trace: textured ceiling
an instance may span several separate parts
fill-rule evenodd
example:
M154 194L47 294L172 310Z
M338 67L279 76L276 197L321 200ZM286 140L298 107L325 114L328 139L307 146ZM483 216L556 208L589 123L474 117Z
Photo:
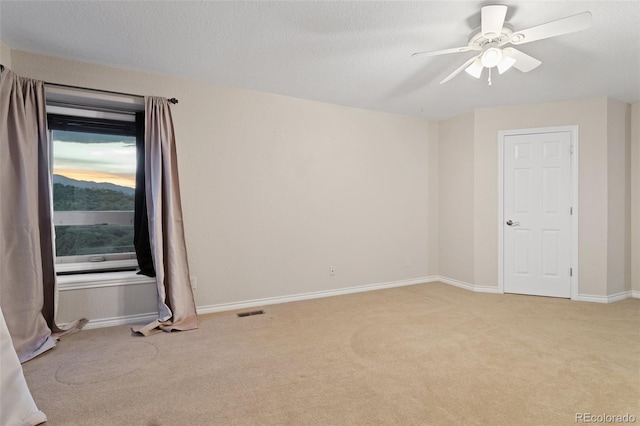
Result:
M492 87L487 85L486 69L480 81L462 73L444 85L438 83L471 56L471 52L432 57L411 57L412 52L464 46L472 30L480 25L480 7L492 2L460 1L253 2L175 1L10 1L0 0L0 39L10 48L117 67L144 71L362 108L437 119L442 119L479 108L561 100L609 96L627 102L640 101L640 1L524 1L496 2L510 6L506 20L518 30L585 11L592 11L593 22L589 30L523 45L518 48L542 61L542 66L526 74L513 69L502 75L494 75Z

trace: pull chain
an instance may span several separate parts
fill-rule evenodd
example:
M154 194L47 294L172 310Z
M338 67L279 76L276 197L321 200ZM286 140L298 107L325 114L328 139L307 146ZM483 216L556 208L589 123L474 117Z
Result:
M492 68L489 68L488 79L488 85L491 86L492 84L491 76L491 72Z

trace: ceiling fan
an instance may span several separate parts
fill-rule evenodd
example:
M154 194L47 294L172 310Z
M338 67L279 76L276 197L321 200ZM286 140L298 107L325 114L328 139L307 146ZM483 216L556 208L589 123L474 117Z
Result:
M542 62L513 47L504 47L509 44L519 45L543 39L576 32L587 29L591 25L592 15L588 11L518 31L514 31L513 27L505 21L508 6L502 5L488 5L481 8L481 27L472 32L467 46L434 51L415 52L412 56L420 55L429 56L471 51L481 52L472 57L441 81L440 84L447 82L464 70L475 78L480 78L484 68L489 68L489 85L491 85L491 69L497 67L498 73L502 74L512 67L522 72L528 72L539 66Z

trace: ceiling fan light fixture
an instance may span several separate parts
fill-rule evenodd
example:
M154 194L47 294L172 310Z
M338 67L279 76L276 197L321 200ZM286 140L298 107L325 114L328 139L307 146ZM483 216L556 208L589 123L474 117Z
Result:
M480 78L481 75L484 68L480 58L477 58L472 64L468 66L465 70L468 74L476 78Z
M502 74L511 68L516 62L516 60L510 56L504 55L503 59L502 60L497 66L499 74Z
M512 47L504 47L509 43L516 45L528 43L585 30L590 27L592 20L592 13L588 11L534 26L525 29L517 30L506 20L508 9L506 5L486 5L481 8L481 26L473 31L469 37L467 46L431 51L416 52L412 56L419 55L432 56L471 51L477 51L476 56L469 58L440 82L442 84L449 81L463 71L479 79L485 67L489 69L489 84L491 84L491 68L497 67L497 71L502 74L512 67L523 73L529 72L541 65L541 61Z
M494 47L492 47L486 50L485 50L481 57L481 62L484 67L491 68L496 66L502 62L503 56L501 49Z

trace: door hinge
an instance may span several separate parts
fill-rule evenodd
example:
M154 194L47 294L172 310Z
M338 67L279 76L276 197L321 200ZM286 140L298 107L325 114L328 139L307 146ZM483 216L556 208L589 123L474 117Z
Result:
M573 274L572 273L572 268L570 268L570 276L571 278Z
M570 215L573 215L573 209L574 208L570 207Z
M572 145L570 145L570 154L573 154L574 152L574 146Z

